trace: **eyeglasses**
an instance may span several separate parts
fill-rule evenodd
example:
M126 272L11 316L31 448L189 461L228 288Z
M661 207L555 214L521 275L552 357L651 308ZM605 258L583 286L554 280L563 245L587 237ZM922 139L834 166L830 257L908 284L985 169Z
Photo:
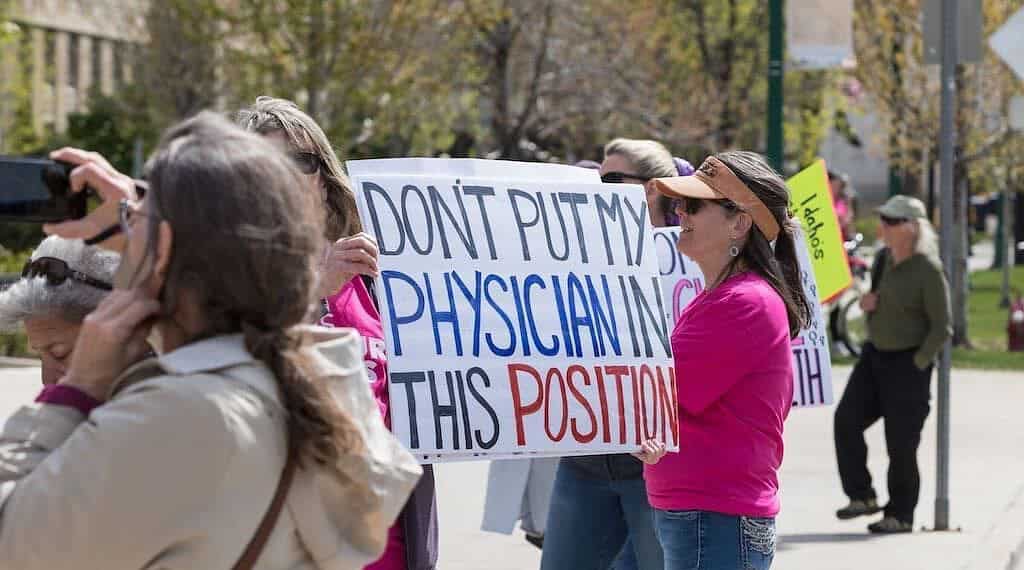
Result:
M71 269L65 261L57 258L49 257L40 257L26 263L22 271L22 278L45 277L49 285L58 286L71 279L99 289L109 291L113 289L112 285L89 276L76 270Z
M880 219L883 224L887 226L896 226L900 225L909 221L907 218L893 217L886 216L884 215L880 215Z
M293 161L298 168L303 174L310 175L316 174L321 169L321 159L317 154L310 152L293 152L291 155Z
M717 200L686 197L679 197L672 200L671 207L672 212L681 211L691 216L695 215L701 211L706 203L715 203L724 208L731 211L740 211L740 207L731 201L726 199L717 199Z
M600 178L603 183L623 183L626 179L637 180L645 183L652 179L651 177L645 177L637 174L633 174L614 171L603 174Z
M138 208L137 203L127 200L121 200L119 204L119 215L117 229L127 237L130 237L133 232L134 221L140 217L155 218L156 216L142 212Z

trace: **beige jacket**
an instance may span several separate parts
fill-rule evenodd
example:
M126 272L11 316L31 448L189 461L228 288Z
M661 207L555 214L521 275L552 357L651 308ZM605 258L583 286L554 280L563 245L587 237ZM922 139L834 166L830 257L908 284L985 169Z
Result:
M229 335L198 342L133 367L116 382L112 398L85 418L73 408L47 404L25 405L9 419L0 435L0 568L21 570L228 569L235 563L265 513L278 482L285 458L284 415L272 373L246 351L241 335ZM414 464L398 485L374 479L374 466L364 469L378 500L359 504L347 485L322 471L297 471L285 508L256 566L261 569L357 569L376 558L384 547L387 528L397 516L419 474ZM369 392L359 336L350 329L319 330L318 335L332 335L331 341L317 345L321 370L334 388L362 384L354 399L335 389L337 399L361 423L374 426L367 446L380 450L398 443L389 441Z

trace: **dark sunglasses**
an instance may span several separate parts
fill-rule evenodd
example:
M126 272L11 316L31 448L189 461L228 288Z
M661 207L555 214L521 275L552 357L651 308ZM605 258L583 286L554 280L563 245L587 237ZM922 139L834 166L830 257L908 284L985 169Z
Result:
M646 177L634 174L612 171L604 174L600 176L602 183L623 183L626 179L637 180L645 183L652 179L651 177Z
M40 257L25 264L22 271L23 278L44 276L50 286L58 286L71 279L99 289L109 291L113 289L112 285L89 276L76 270L71 269L65 261L51 257Z
M715 200L688 197L672 198L671 211L681 211L691 216L695 215L701 211L707 203L715 203L728 210L733 211L739 211L739 207L732 201L725 199L721 199Z
M897 226L907 222L908 218L888 217L890 216L880 215L880 219L883 224L887 226Z
M300 171L304 174L309 175L315 174L321 169L321 159L317 154L309 152L293 152L291 155L293 161Z

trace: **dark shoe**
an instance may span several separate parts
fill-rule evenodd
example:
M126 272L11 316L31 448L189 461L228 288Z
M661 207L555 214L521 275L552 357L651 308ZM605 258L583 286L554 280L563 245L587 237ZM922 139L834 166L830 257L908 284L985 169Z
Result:
M525 535L525 540L539 549L543 549L544 536L527 533Z
M849 504L845 507L836 511L837 518L841 520L849 520L860 516L871 515L879 512L883 509L877 503L875 498L863 500L851 500Z
M913 531L913 527L912 523L902 521L890 516L885 516L882 520L868 525L868 530L874 534L886 534L909 533Z

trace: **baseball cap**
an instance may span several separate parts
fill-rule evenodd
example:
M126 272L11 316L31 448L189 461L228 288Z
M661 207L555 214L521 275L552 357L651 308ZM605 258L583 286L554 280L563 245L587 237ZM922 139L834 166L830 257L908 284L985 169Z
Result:
M876 209L876 213L890 218L913 219L922 219L927 218L926 208L921 200L910 196L902 195L897 195L892 197L884 204Z

